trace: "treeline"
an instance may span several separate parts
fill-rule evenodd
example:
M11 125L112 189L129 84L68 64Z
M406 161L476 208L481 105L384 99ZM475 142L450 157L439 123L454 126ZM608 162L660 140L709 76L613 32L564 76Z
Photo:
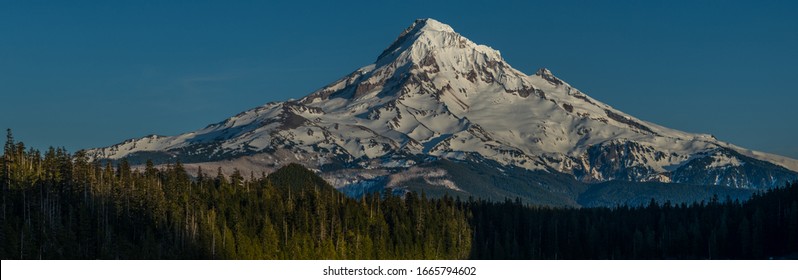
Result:
M722 203L716 198L708 202L674 205L667 203L661 205L652 201L647 207L561 209L524 207L518 200L498 203L480 201L470 203L468 208L472 211L472 228L474 235L471 258L480 259L743 259L798 258L798 182L783 188L774 189L755 195L746 202L726 200Z
M92 162L81 152L71 155L62 149L50 149L43 154L14 140L9 130L0 164L2 171L2 209L0 237L0 258L5 259L465 259L752 259L795 256L798 249L798 183L756 195L746 202L713 200L706 203L672 205L652 203L646 207L594 208L572 209L531 207L516 201L492 202L471 199L464 201L447 197L431 199L415 193L396 196L390 191L354 199L343 195L310 171L298 165L289 165L271 174L234 174L225 177L218 169L213 176L201 170L197 177L190 177L179 162L158 170L151 163L134 170L124 159L117 164Z
M117 166L90 161L82 151L72 156L62 149L50 149L43 154L14 141L9 130L2 160L2 229L0 233L0 259L460 259L469 257L471 234L463 206L450 199L430 200L412 195L407 197L368 195L357 200L346 197L311 172L298 165L289 165L268 176L249 174L246 178L237 172L228 177L220 173L210 177L200 170L199 177L191 178L180 163L175 163L160 171L148 163L142 170L134 170L123 160Z

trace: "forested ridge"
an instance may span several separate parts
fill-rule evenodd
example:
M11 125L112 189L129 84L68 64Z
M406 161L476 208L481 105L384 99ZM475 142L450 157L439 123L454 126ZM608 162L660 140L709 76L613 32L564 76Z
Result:
M9 130L0 164L2 171L2 208L0 238L0 258L5 259L468 259L752 259L793 256L798 252L798 182L762 193L745 202L717 199L704 203L671 205L652 203L645 207L591 208L549 208L524 205L518 200L495 202L471 199L433 198L411 192L401 196L392 195L390 191L353 198L343 195L310 171L298 165L288 165L271 174L234 174L225 177L219 170L202 171L192 178L179 162L160 169L150 163L134 170L124 159L115 164L92 162L81 151L73 155L62 149L49 148L44 154L15 141Z
M413 196L407 197L368 195L357 200L346 197L311 172L298 165L289 165L270 175L258 174L223 176L219 170L212 177L201 170L197 178L191 178L179 162L159 170L148 164L141 170L134 170L123 160L116 166L91 162L81 151L72 156L62 149L50 149L43 154L14 141L9 133L2 161L2 227L0 238L2 259L317 259L459 259L468 258L471 233L464 210L451 199L430 200Z

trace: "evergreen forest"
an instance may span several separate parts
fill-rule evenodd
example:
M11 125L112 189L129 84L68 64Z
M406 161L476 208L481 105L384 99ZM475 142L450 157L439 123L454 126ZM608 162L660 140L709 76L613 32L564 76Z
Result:
M422 193L408 192L398 196L390 190L354 198L342 194L312 172L297 164L290 164L270 174L222 174L221 170L203 170L191 177L178 161L158 169L150 162L134 169L125 159L115 163L92 161L82 151L72 154L61 148L40 152L14 140L9 129L0 163L2 174L2 207L0 215L0 259L748 259L795 258L798 253L798 182L757 194L745 201L720 198L689 204L651 203L646 206L603 208L555 208L522 204L520 199L489 201L472 198L464 200L447 196L431 198Z

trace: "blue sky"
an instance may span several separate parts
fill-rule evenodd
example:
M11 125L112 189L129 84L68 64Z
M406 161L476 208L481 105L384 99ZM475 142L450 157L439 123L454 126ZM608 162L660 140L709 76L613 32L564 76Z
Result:
M191 131L268 102L298 98L373 61L414 19L431 17L448 24L473 41L498 49L511 66L529 74L544 66L560 77L598 100L645 120L684 131L708 133L740 146L798 158L798 118L795 113L798 102L798 16L798 1L367 1L353 2L323 1L0 1L0 128L13 128L16 138L36 147L63 146L71 150L109 145L149 134L173 135Z

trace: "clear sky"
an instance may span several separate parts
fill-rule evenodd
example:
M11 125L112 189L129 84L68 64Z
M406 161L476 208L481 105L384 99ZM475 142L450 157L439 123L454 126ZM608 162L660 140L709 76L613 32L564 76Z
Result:
M719 139L749 148L798 158L798 67L798 1L353 1L12 1L0 0L0 128L12 128L17 139L37 148L63 146L70 150L112 145L126 139L152 134L173 135L198 129L264 103L301 97L371 62L416 18L436 18L472 40L499 49L508 63L529 75L541 66L598 100L642 119L685 131L715 134Z

